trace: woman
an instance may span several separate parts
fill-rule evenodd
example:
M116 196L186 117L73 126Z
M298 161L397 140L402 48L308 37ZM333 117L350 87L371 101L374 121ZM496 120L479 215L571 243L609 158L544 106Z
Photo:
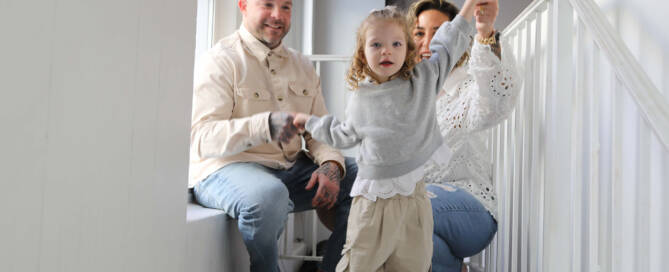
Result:
M508 46L500 47L500 34L493 29L498 10L498 0L492 0L480 6L476 13L476 23L477 33L469 54L465 53L450 73L437 100L437 117L444 140L453 151L453 155L446 168L432 164L426 170L427 191L430 197L433 211L434 222L432 271L466 271L463 262L463 258L477 254L489 244L497 230L496 214L497 210L496 196L492 182L492 167L486 146L486 131L504 120L512 111L516 104L520 83L516 75L514 57L508 52ZM413 4L409 10L408 17L414 27L413 36L418 48L420 59L430 58L429 44L436 30L444 21L450 21L458 12L458 8L444 0L422 0Z

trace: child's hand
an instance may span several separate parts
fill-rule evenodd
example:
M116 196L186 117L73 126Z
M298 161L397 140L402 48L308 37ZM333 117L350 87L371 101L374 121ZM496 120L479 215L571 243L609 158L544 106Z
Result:
M309 119L312 116L302 113L295 113L294 115L293 124L298 130L300 133L304 132L306 123Z

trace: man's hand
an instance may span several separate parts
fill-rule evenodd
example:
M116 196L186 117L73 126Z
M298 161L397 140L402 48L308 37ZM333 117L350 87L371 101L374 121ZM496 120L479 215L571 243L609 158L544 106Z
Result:
M343 173L337 163L332 161L327 161L320 166L317 170L313 172L311 177L305 189L310 190L318 183L318 188L315 196L312 200L312 206L321 208L325 207L328 209L332 208L336 202L340 187L339 188L340 181L343 177Z
M498 11L499 9L498 4L498 0L492 0L483 2L476 6L475 16L477 33L479 37L484 39L492 36L494 32L494 24L498 15Z
M285 112L271 112L269 117L270 133L272 140L278 140L283 143L288 143L297 134L297 130L293 124L293 116Z

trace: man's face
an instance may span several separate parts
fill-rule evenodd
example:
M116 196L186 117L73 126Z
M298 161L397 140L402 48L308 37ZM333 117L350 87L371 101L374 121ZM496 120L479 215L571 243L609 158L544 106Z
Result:
M292 8L292 0L239 0L238 4L243 17L243 23L247 30L260 41L270 48L274 48L280 45L282 38L289 32Z

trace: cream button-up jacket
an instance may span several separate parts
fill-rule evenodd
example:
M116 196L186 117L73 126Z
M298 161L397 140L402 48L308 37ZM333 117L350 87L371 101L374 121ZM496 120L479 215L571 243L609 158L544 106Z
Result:
M276 169L289 169L302 149L301 137L295 137L288 145L271 141L269 129L269 114L273 111L300 112L321 116L327 113L320 87L320 81L310 61L302 55L281 45L271 50L255 38L242 26L239 30L221 40L198 61L194 77L194 86L190 154L189 187L194 186L215 171L228 164L235 162L255 162ZM326 161L335 161L344 166L344 158L338 151L305 135L306 147L314 161L319 165Z

